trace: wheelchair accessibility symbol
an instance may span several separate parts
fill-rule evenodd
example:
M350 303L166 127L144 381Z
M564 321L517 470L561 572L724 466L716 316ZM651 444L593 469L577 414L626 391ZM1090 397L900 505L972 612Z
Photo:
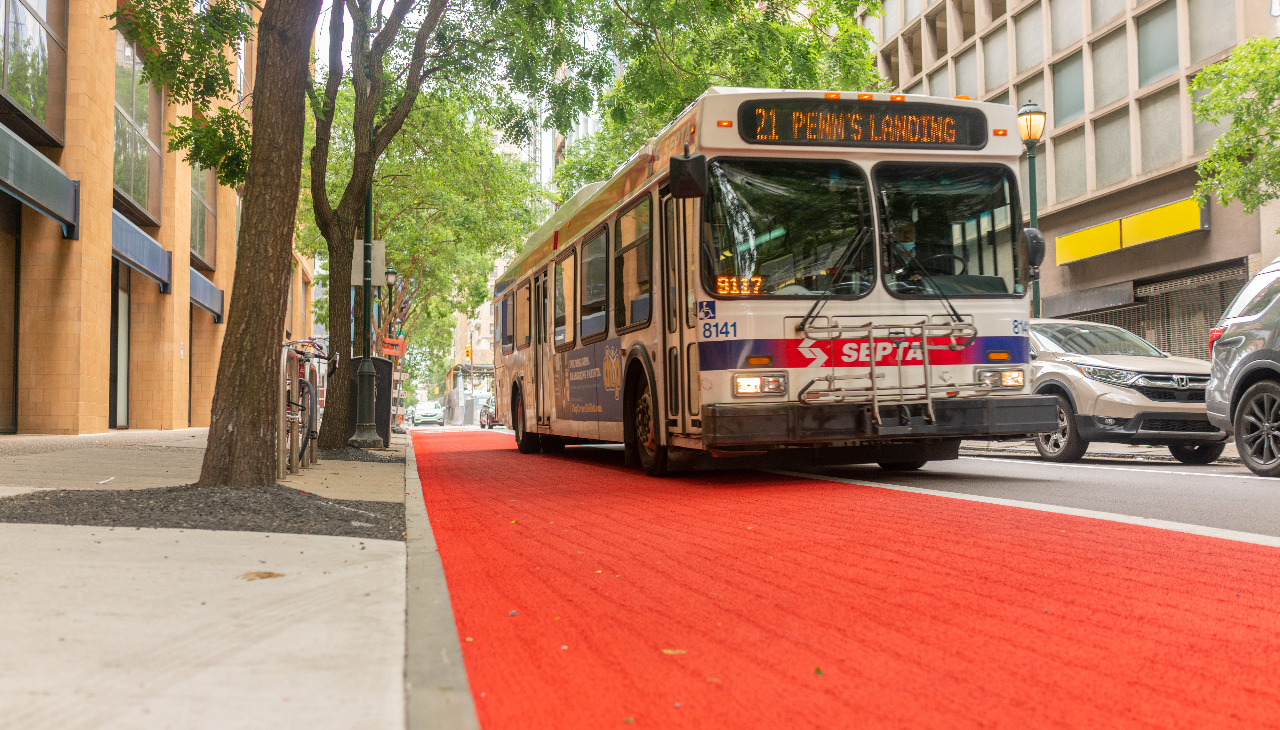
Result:
M698 303L698 320L716 320L716 301L702 301Z

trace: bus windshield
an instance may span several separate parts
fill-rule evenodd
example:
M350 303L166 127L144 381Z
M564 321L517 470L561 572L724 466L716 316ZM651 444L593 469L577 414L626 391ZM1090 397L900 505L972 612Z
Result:
M1017 205L1017 184L1006 166L993 164L907 163L883 163L873 170L881 219L882 264L886 287L896 296L907 298L961 297L1020 296L1026 291L1026 275L1019 233L1021 215Z
M862 296L874 285L874 246L865 242L850 256L837 277L835 270L842 257L872 220L866 178L858 167L838 161L815 161L718 158L709 164L709 186L703 230L704 284L709 292L722 296L812 296L833 290L834 296Z

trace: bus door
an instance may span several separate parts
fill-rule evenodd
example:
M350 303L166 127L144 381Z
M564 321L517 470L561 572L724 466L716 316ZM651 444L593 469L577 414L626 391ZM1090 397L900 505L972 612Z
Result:
M661 201L662 263L662 304L664 316L664 353L662 369L665 386L667 426L668 433L686 434L690 426L690 416L684 391L688 385L687 375L684 371L687 358L685 344L694 342L693 334L686 322L685 237L683 227L683 208L689 204L685 201L672 198L663 189Z
M547 271L535 275L533 294L534 341L533 352L533 375L535 382L535 395L536 425L541 426L549 426L550 410L549 401L553 388L550 379L550 360L547 331L548 303L548 294Z

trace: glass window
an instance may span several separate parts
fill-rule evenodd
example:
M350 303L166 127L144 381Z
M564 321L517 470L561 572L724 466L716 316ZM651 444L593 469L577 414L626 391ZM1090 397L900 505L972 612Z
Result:
M976 46L972 46L961 53L955 58L955 87L956 95L964 95L974 99L978 98L977 83L977 69Z
M898 30L900 26L900 9L899 0L882 0L883 13L884 37L887 38L892 37Z
M1082 10L1080 0L1049 0L1050 5L1051 38L1052 52L1056 53L1065 49L1082 38Z
M1043 29L1041 8L1039 3L1015 18L1016 57L1017 72L1021 73L1032 68L1043 60Z
M512 295L508 294L501 301L499 312L501 330L502 334L502 347L504 352L510 352L514 346L514 341L512 301Z
M1008 29L1003 25L997 30L983 38L985 90L993 90L1007 83L1009 79Z
M193 165L191 172L191 218L190 245L191 251L211 267L215 265L216 249L216 212L217 184L216 175L213 170L207 170Z
M1017 88L1017 97L1014 106L1020 108L1029 101L1033 102L1042 108L1046 107L1046 100L1044 88L1043 73L1038 73L1019 84Z
M1043 210L1048 204L1047 168L1046 145L1042 143L1036 146L1036 204L1037 210ZM1020 175L1022 182L1020 190L1022 199L1030 200L1028 189L1029 173L1029 159L1024 153L1020 161Z
M1183 96L1177 83L1139 101L1141 150L1141 162L1143 173L1178 161L1182 158L1181 117Z
M1280 272L1272 272L1258 275L1243 288L1228 308L1223 319L1258 315L1280 296Z
M667 289L664 297L668 332L675 332L679 324L681 303L679 299L680 265L677 255L676 236L676 200L668 197L663 203L663 235L664 259L666 270L665 278Z
M573 345L575 326L575 285L576 253L571 253L557 262L554 268L553 323L554 346Z
M1179 66L1178 55L1178 34L1176 4L1173 0L1169 0L1153 10L1144 14L1137 19L1139 80L1139 87L1144 87L1177 71Z
M1217 123L1196 121L1193 125L1193 137L1194 153L1199 154L1207 152L1219 136L1229 129L1232 119L1231 114L1220 119ZM1197 91L1193 93L1193 100L1198 100L1209 92Z
M10 100L60 138L65 132L66 47L65 43L67 7L66 0L38 0L30 6L18 0L7 0L7 24L4 42L4 90Z
M1001 104L1009 104L1009 91L1006 90L1000 94L988 100L990 103Z
M615 327L620 330L632 326L647 323L650 318L652 280L652 206L650 196L646 196L618 218L616 239L618 248L615 258L614 287L615 309Z
M1080 117L1084 114L1083 62L1082 53L1078 52L1053 66L1054 126L1060 126Z
M945 64L940 68L929 75L929 85L930 95L942 97L950 97L949 69Z
M1218 0L1188 0L1191 62L1195 64L1235 44L1235 3Z
M531 341L530 324L531 326L530 284L526 283L517 290L515 308L515 339L517 347L523 348L529 345Z
M1092 44L1092 70L1094 101L1094 108L1102 107L1126 96L1129 93L1127 30L1123 27Z
M1131 175L1131 166L1130 155L1131 151L1129 111L1127 106L1094 122L1095 159L1097 187L1105 187L1126 179Z
M116 35L114 172L113 181L116 189L149 214L157 222L160 218L160 195L162 108L160 94L141 76L141 64L133 47L126 42L121 34Z
M905 90L905 94L924 95L924 82L921 80Z
M1034 326L1034 332L1056 349L1062 352L1081 355L1112 355L1146 357L1165 357L1163 353L1136 335L1119 327L1082 322L1078 324L1042 324Z
M839 296L864 296L874 285L874 252L870 237L872 214L864 173L857 167L840 161L760 160L722 158L712 161L702 239L704 288L719 296L762 295L785 296L811 296L832 291Z
M1056 202L1063 202L1082 195L1086 192L1085 161L1085 131L1082 127L1054 138L1054 149Z
M1025 274L1019 234L1021 220L1014 177L1008 168L996 164L884 163L874 169L877 200L881 207L882 262L886 287L899 297L971 296L1020 295L1025 291Z
M1127 0L1091 0L1091 30L1096 31L1124 13Z
M905 0L904 8L905 12L905 17L908 22L920 13L922 5L922 0Z
M583 340L605 332L607 328L607 292L608 266L606 229L601 229L598 234L582 245L582 277L581 332Z

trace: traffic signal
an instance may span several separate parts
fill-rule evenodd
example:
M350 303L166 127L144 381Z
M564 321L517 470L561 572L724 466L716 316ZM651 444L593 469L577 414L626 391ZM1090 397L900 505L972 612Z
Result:
M471 357L472 348L471 345L467 345L465 349L466 357L468 359L472 358Z

